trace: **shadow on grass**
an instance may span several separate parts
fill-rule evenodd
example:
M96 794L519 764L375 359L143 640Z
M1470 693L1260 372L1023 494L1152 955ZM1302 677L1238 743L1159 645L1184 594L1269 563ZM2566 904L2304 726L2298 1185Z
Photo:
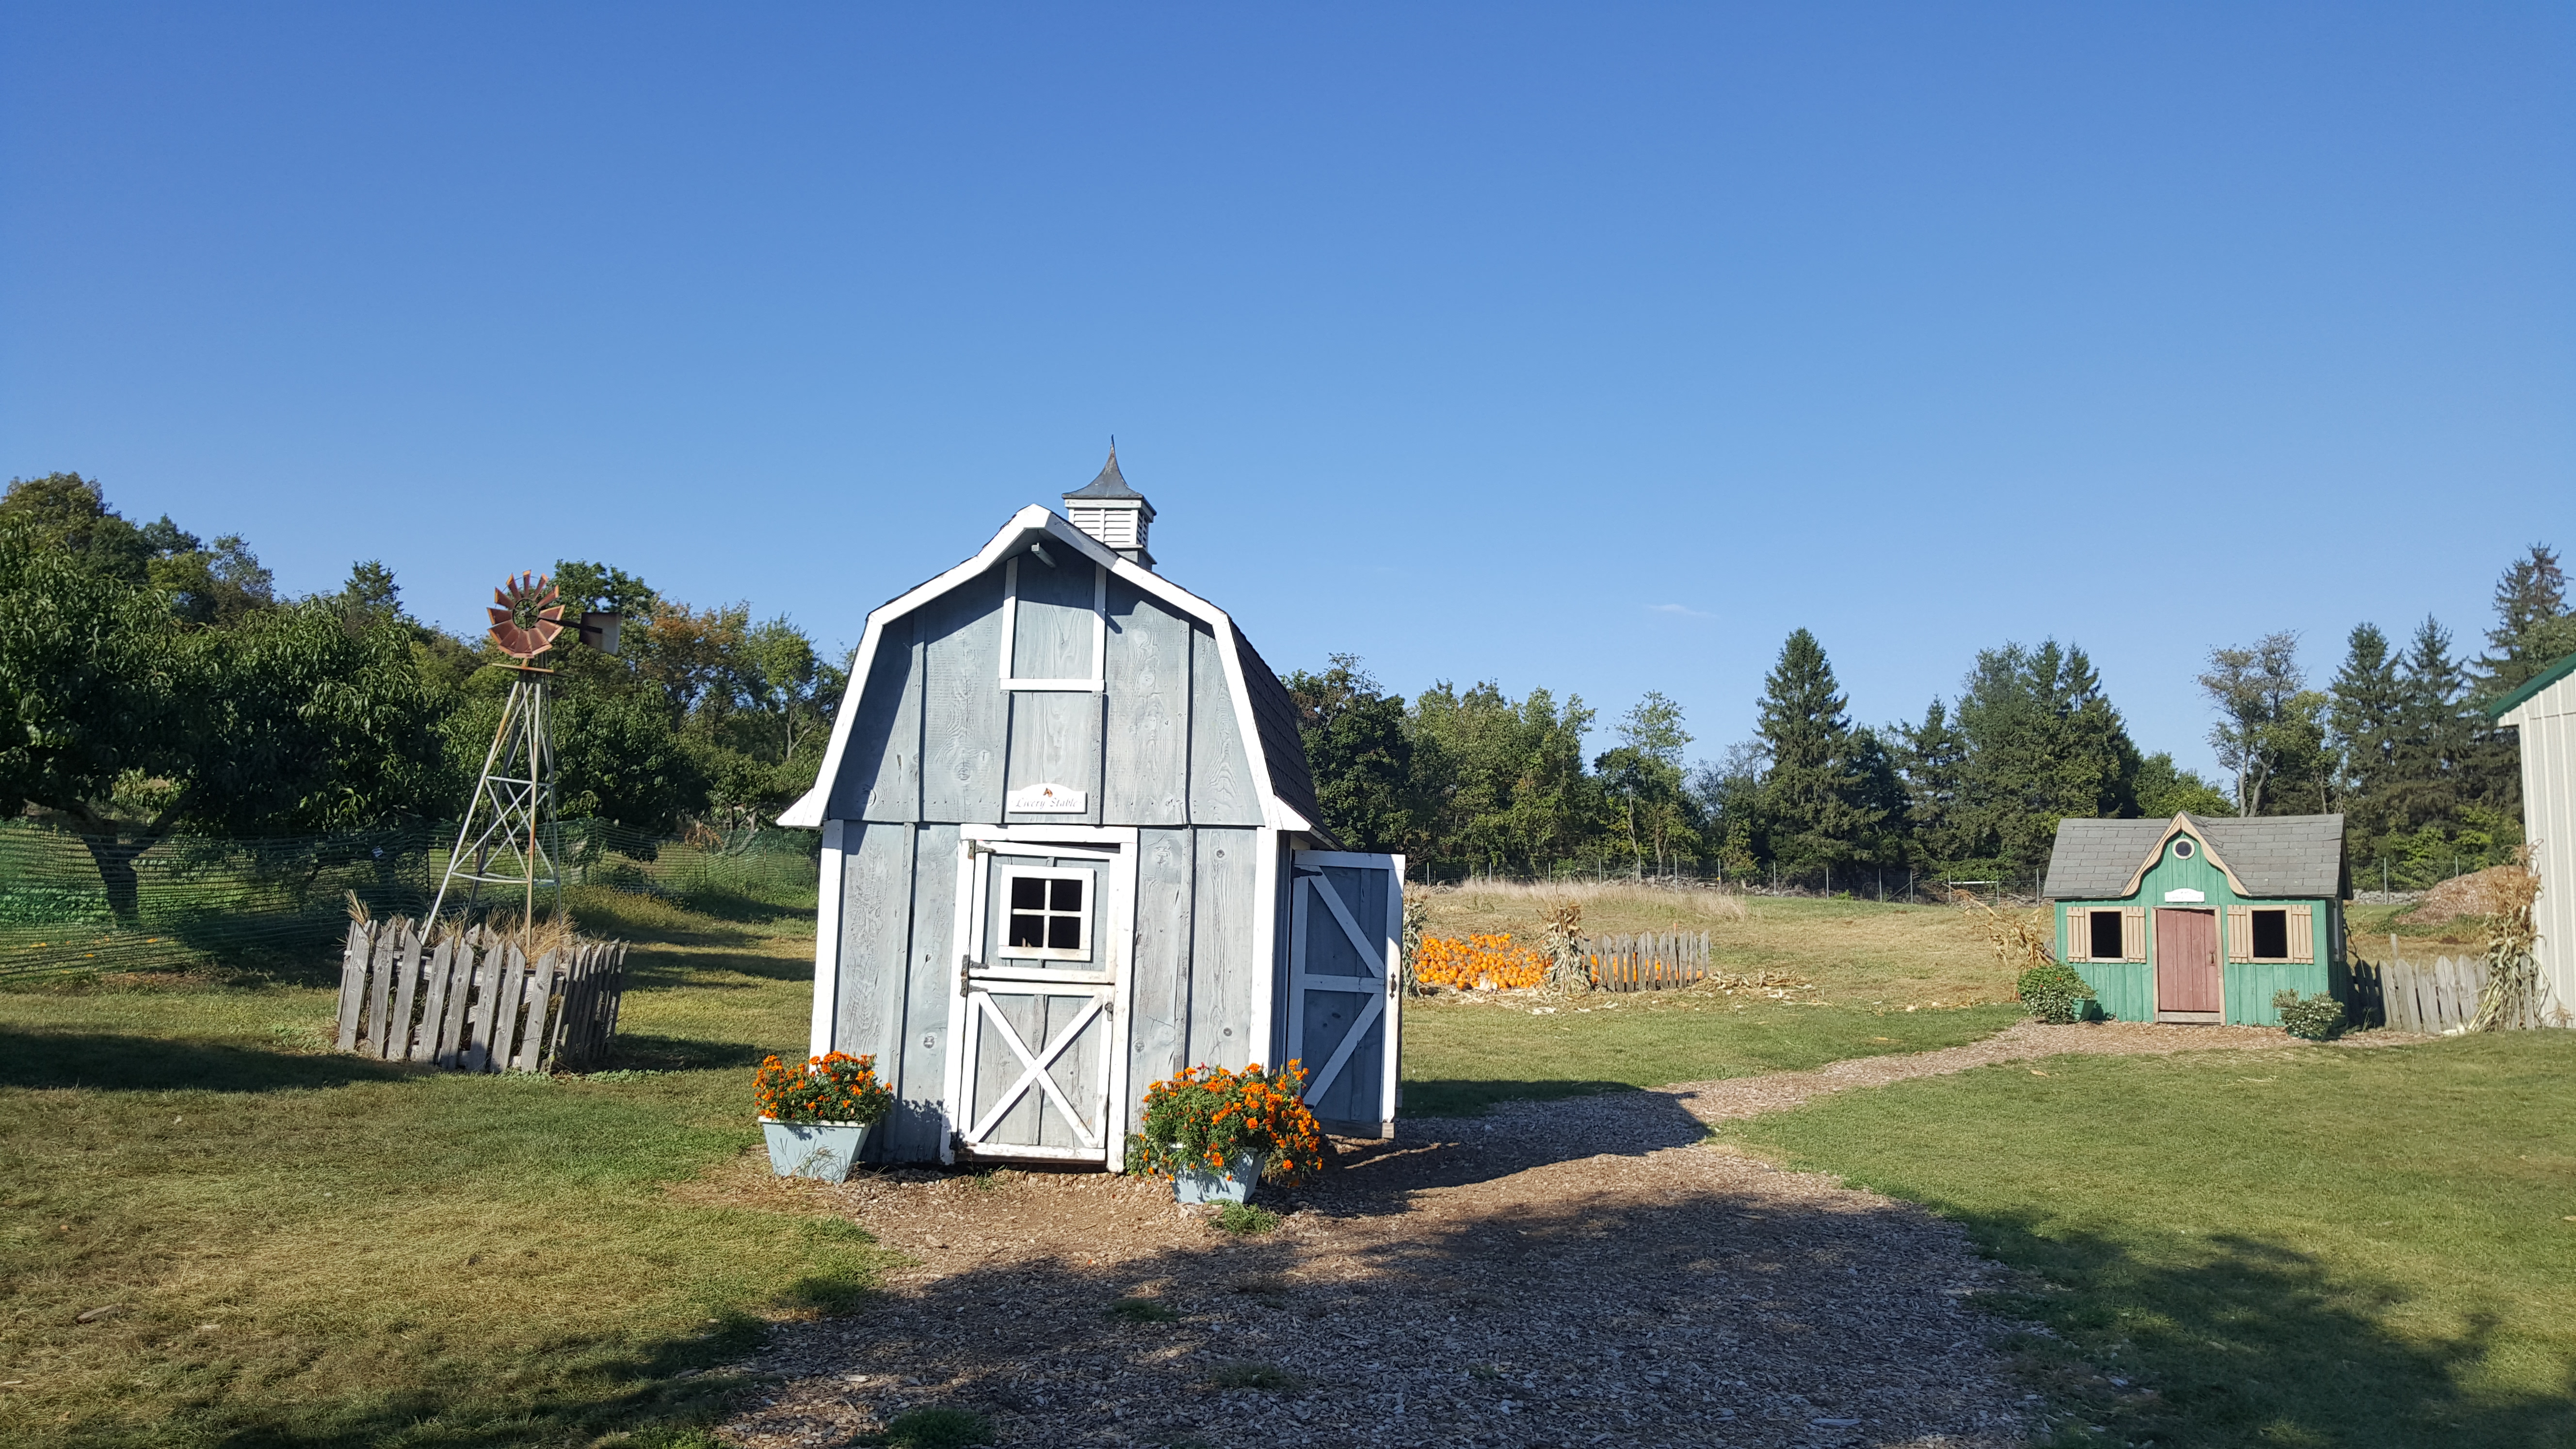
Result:
M77 1088L100 1091L203 1090L225 1092L257 1092L331 1087L417 1075L419 1070L345 1054L307 1054L273 1051L223 1042L97 1032L69 1032L0 1028L0 1086L39 1089Z
M746 1043L628 1033L621 1030L611 1041L608 1069L677 1070L756 1067L773 1050Z
M2403 1287L2336 1267L2276 1242L2225 1234L2144 1256L2132 1245L2100 1235L2040 1230L2034 1217L1953 1213L1987 1253L2024 1271L2024 1287L1992 1297L1991 1307L2012 1318L2045 1325L2056 1337L2018 1336L2016 1352L2025 1375L2071 1416L2051 1443L2153 1442L2160 1446L2305 1445L2562 1445L2576 1441L2576 1367L2562 1364L2547 1391L2475 1392L2468 1384L2502 1348L2496 1314L2471 1315L2457 1332L2392 1331L2391 1318L2411 1297Z
M1632 1084L1611 1081L1569 1080L1432 1079L1404 1081L1400 1091L1399 1116L1409 1118L1464 1118L1482 1115L1493 1104L1508 1101L1542 1101L1638 1091Z

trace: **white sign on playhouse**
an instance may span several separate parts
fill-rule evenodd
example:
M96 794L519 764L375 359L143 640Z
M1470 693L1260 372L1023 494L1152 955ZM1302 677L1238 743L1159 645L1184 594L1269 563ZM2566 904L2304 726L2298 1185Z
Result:
M1009 792L1006 809L1014 813L1085 813L1087 809L1087 792L1051 783L1039 783L1018 788Z

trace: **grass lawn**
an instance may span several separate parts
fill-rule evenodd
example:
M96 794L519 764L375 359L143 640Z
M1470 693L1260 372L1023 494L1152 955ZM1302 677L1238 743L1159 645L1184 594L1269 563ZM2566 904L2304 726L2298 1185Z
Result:
M1555 1097L1820 1066L1833 1060L1961 1045L2002 1029L2020 1016L2011 975L2000 968L1973 920L1956 908L1843 900L1749 897L1609 882L1543 886L1479 884L1431 891L1431 935L1503 932L1537 941L1548 909L1561 899L1582 905L1586 927L1601 934L1693 929L1711 934L1714 969L1733 976L1787 978L1795 987L1606 994L1543 1003L1514 997L1468 999L1451 992L1406 1003L1403 1113L1417 1116L1471 1113L1496 1100Z
M2463 1039L2403 1048L2286 1049L2141 1058L2056 1058L1825 1098L1794 1112L1726 1125L1718 1138L1787 1165L1824 1171L1926 1204L1964 1225L1983 1250L2023 1272L2023 1287L1996 1306L2057 1336L2025 1339L2028 1367L2073 1418L2060 1427L2062 1444L2371 1446L2576 1444L2576 1078L2576 1034L2550 1032Z
M2020 1008L1993 1006L1907 1012L1900 1008L1798 1004L1780 1001L1734 1002L1711 991L1583 997L1594 1006L1565 1002L1547 1016L1504 1002L1417 1001L1405 1006L1402 1113L1409 1116L1471 1115L1494 1101L1559 1097L1815 1067L1837 1060L1960 1045L1985 1037L2019 1019Z
M665 1191L754 1145L746 1070L766 1051L801 1052L806 1026L811 941L602 895L575 907L591 928L657 943L633 956L616 1075L553 1080L427 1073L324 1052L333 994L319 985L250 982L68 987L0 993L0 1382L0 1443L54 1445L503 1445L587 1441L668 1442L711 1409L728 1380L690 1374L739 1353L768 1314L836 1308L866 1291L883 1254L839 1219L703 1205Z

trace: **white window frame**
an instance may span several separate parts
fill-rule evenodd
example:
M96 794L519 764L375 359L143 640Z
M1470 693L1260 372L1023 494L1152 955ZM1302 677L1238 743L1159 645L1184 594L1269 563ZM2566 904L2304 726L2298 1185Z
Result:
M1106 619L1106 588L1109 570L1093 562L1095 581L1093 606L1093 668L1088 678L1023 678L1013 675L1020 557L1015 555L1005 563L1005 589L1001 617L999 675L1001 687L1007 690L1085 692L1102 693L1105 683Z
M1094 959L1095 943L1091 915L1097 904L1098 870L1085 868L1006 866L999 873L1000 938L988 948L994 960L1065 962L1087 964ZM1013 909L1011 902L1012 885L1020 879L1059 880L1068 879L1080 881L1083 897L1075 916L1081 929L1081 945L1073 949L1050 947L1013 947L1008 944ZM1043 919L1051 920L1065 913L1055 911L1051 905L1043 911Z
M2264 964L2278 964L2293 963L2296 959L2291 953L2290 908L2254 905L2247 906L2246 946L2248 962ZM2256 919L2266 913L2280 915L2282 923L2282 954L2275 956L2261 954L2257 944Z

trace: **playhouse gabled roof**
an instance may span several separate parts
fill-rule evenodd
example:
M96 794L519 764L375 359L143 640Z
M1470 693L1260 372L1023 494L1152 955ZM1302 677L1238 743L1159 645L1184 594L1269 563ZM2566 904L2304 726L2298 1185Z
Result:
M2241 818L2209 818L2183 814L2165 819L2061 819L2043 890L2050 899L2126 899L2175 834L2189 834L2198 839L2241 896L2337 899L2342 891L2344 863L2343 818L2340 814Z
M1180 614L1206 624L1215 635L1236 706L1238 732L1251 756L1252 775L1263 784L1263 816L1269 827L1325 834L1291 700L1284 686L1225 611L1114 552L1048 508L1034 504L1020 510L980 551L955 567L872 610L850 668L848 690L857 691L868 680L884 628L947 593L983 577L994 566L1034 541L1060 546L1094 562ZM853 696L845 694L815 786L777 818L781 826L819 828L844 760L849 733L858 713ZM1114 459L1102 476L1115 475Z

